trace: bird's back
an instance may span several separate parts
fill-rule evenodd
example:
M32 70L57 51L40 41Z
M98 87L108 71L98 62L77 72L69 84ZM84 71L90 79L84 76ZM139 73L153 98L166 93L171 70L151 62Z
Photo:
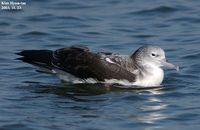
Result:
M129 70L133 69L131 61L126 58L128 57L122 57L118 55L114 55L110 53L96 53L90 52L90 51L87 47L77 46L70 46L72 47L67 47L59 49L50 53L50 51L43 50L44 54L40 49L40 53L36 50L30 53L29 54L27 50L25 56L23 52L19 53L23 56L23 59L29 59L27 63L42 65L48 66L50 69L55 70L53 69L58 69L71 74L79 78L85 79L89 78L93 78L100 81L105 81L105 79L127 80L134 83L136 76ZM42 61L38 61L39 58L30 59L31 55L33 54L35 58L36 53L40 54L37 56L44 57ZM47 55L47 51L48 52L48 56L46 56L46 61L44 55ZM25 61L26 63L26 60L22 60Z

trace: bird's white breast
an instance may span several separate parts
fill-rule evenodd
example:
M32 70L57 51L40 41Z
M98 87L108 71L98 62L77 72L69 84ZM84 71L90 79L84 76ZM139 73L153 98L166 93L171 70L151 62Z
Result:
M142 76L138 76L135 83L134 84L134 85L143 86L159 86L162 82L164 77L164 73L162 69L160 68L150 68L152 69L148 71L148 69L146 73L144 71Z

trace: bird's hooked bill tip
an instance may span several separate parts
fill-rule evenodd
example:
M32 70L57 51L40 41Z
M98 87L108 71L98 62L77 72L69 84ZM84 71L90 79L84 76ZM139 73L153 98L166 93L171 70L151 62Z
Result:
M167 60L164 60L160 63L162 63L162 65L171 69L176 69L177 73L178 72L180 71L180 67L171 63L166 61Z

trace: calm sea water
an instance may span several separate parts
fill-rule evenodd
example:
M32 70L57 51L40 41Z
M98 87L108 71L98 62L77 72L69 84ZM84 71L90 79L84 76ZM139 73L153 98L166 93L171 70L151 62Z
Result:
M0 130L7 130L96 130L127 130L138 129L152 130L157 129L166 130L170 129L177 130L195 130L200 129L200 48L200 1L196 0L170 0L166 1L160 0L76 0L35 0L33 1L27 1L27 5L23 7L23 11L6 11L0 10L0 86ZM101 85L68 85L53 76L36 72L32 66L16 60L17 56L15 53L24 49L54 49L75 44L81 44L86 45L95 51L111 51L126 54L130 54L139 47L146 44L158 45L165 49L167 54L168 60L181 66L181 71L178 73L172 70L166 70L165 77L162 88L142 90L112 88L104 87Z

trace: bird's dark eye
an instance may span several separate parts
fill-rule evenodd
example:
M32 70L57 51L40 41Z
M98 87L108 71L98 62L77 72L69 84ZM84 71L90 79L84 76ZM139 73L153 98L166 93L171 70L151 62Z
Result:
M152 56L156 56L156 54L152 53Z

